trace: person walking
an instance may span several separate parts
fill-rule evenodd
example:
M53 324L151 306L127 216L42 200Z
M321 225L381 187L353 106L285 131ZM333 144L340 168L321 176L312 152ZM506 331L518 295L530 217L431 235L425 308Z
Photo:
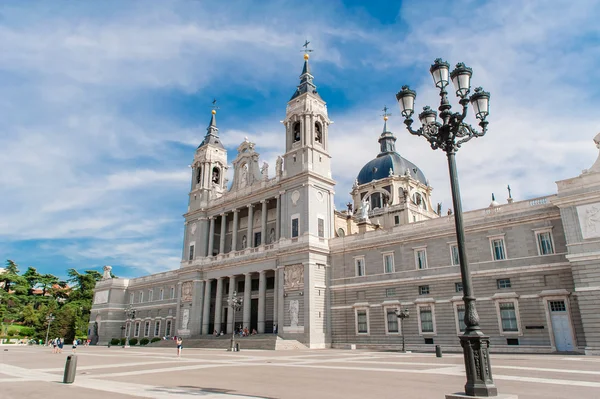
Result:
M54 338L56 339L52 340L52 353L58 353L58 338Z
M62 349L63 349L64 342L62 338L59 338L58 341L58 353L62 353Z
M72 352L75 353L78 345L78 342L75 338L73 341L72 348Z
M181 354L182 346L182 339L183 338L179 337L177 339L177 357L179 358Z

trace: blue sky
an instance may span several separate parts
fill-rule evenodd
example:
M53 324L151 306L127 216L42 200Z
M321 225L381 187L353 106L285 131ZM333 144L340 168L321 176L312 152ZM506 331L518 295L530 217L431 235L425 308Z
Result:
M76 1L4 1L0 6L0 149L0 257L64 277L66 268L98 269L109 263L117 275L127 277L178 268L191 161L210 118L210 101L219 99L218 127L232 161L237 146L247 135L270 166L284 149L282 125L286 103L295 90L302 65L301 45L306 38L312 42L311 68L321 96L327 101L331 120L330 139L338 209L344 209L350 187L362 165L378 154L377 138L382 129L381 108L391 107L390 129L397 135L397 151L422 169L434 188L432 201L451 205L445 154L431 150L424 139L408 135L401 121L393 94L405 83L418 91L417 107L439 103L427 69L437 56L453 64L462 61L474 69L473 84L492 92L489 134L464 146L457 157L465 210L487 207L492 191L502 203L509 183L516 200L555 193L555 181L577 175L594 163L598 153L591 140L599 127L597 68L600 57L600 4L596 1L428 1L426 6L421 1L157 1Z

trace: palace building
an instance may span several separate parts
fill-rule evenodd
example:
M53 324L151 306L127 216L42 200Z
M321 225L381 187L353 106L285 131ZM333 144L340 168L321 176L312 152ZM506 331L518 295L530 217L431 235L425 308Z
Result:
M285 152L279 156L271 176L268 164L261 163L254 143L244 140L231 160L220 139L214 109L205 137L194 153L188 209L185 215L182 261L177 270L129 279L111 279L109 272L97 283L90 321L90 340L104 345L114 338L179 336L198 339L241 327L311 348L348 348L399 349L403 337L409 350L432 350L434 345L460 350L458 335L464 330L464 309L453 216L431 205L432 188L421 169L396 151L394 134L385 125L378 139L381 151L357 173L348 210L338 211L334 205L334 187L329 150L329 121L326 104L317 92L306 54L300 82L288 103L281 133L285 138ZM553 352L558 351L600 354L600 161L579 176L557 182L557 194L500 204L494 200L488 208L464 212L467 249L482 330L491 337L491 351ZM244 299L242 309L234 314L227 301L235 295ZM400 321L394 311L407 309L409 317ZM229 164L234 169L231 183L225 178Z

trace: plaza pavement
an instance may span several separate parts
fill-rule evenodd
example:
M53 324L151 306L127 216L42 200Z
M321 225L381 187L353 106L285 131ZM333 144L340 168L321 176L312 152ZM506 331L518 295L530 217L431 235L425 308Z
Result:
M73 398L90 399L132 399L141 397L163 399L190 399L196 397L205 399L258 398L332 398L356 399L383 398L444 398L444 394L460 391L464 384L464 368L461 354L446 354L440 359L433 354L336 350L256 351L227 352L220 350L184 349L182 358L176 358L176 348L162 348L80 347L77 351L78 361L77 374L74 384L61 384L65 362L71 350L65 348L62 354L52 354L49 348L33 346L12 346L0 346L0 399L26 399L30 398L57 399ZM600 357L557 355L506 355L494 354L492 360L494 378L500 393L518 394L520 399L575 398L600 398Z

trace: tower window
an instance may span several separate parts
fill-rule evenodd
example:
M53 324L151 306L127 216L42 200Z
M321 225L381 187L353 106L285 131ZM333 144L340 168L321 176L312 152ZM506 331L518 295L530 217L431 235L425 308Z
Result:
M201 175L202 177L201 169L199 166L196 170L196 184L199 184L201 181Z
M215 184L219 184L220 180L220 171L218 167L214 167L212 171L212 182Z
M300 122L295 122L293 125L293 132L294 142L299 142L300 140Z
M316 122L315 125L315 142L322 143L322 135L321 124L318 122Z

